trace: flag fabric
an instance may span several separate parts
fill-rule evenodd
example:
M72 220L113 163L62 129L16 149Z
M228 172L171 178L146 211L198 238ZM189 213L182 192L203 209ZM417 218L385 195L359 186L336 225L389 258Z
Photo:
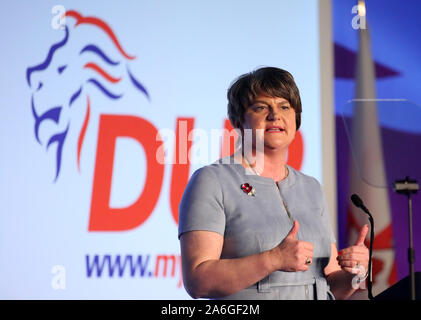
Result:
M375 70L372 58L368 23L365 28L359 28L359 49L357 62L355 98L353 102L353 109L351 143L353 158L350 162L350 195L354 193L358 194L372 214L374 222L373 264L372 268L373 276L373 295L375 296L397 281L397 276L395 258L393 246L392 222L381 137L381 131L378 119L378 106L376 101L375 76ZM348 245L354 244L363 225L369 223L367 215L357 208L349 200L348 207L348 215L347 238ZM368 290L359 290L351 298L356 299L368 299ZM369 237L364 243L369 247Z

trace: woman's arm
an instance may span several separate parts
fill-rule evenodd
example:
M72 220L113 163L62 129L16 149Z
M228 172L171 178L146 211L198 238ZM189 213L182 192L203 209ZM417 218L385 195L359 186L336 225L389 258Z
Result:
M223 245L223 238L219 233L208 231L191 231L182 234L180 238L183 276L183 280L187 291L193 298L212 297L221 297L229 295L251 286L276 270L295 271L304 271L309 268L305 263L308 257L313 258L313 246L309 243L295 239L299 226L295 221L294 226L286 237L279 245L272 249L264 252L236 259L220 259Z
M208 231L193 231L182 234L180 239L181 243L182 266L183 272L183 280L187 291L193 298L212 297L220 297L229 295L241 290L257 282L275 270L275 266L272 263L271 253L268 251L258 254L236 259L220 259L220 255L222 250L223 238L220 234Z
M330 288L336 299L347 299L357 290L352 286L353 282L353 278L357 276L356 274L352 273L357 262L367 270L368 260L368 250L364 245L364 240L368 231L368 227L366 224L361 230L359 237L355 245L345 249L341 250L341 255L339 255L335 243L331 243L331 255L330 260L324 271Z
M338 253L337 248L335 243L331 243L331 255L329 263L324 270L330 289L334 295L336 299L340 300L344 299L348 299L356 290L352 286L352 280L355 275L341 269L338 263L337 259Z

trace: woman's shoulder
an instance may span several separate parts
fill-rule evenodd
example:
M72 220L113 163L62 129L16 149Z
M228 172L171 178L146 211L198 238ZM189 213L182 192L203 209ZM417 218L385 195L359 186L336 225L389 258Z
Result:
M234 164L230 164L220 159L213 163L200 167L193 172L189 180L184 193L188 195L193 195L193 198L213 197L222 200L225 192L233 183L236 184L238 179L238 174Z
M201 167L195 170L192 176L201 176L205 177L209 179L220 179L227 175L231 175L237 172L235 166L239 165L230 157L225 157L220 159L219 159L212 163Z
M312 188L321 189L321 185L319 181L314 177L297 170L294 168L288 165L288 169L291 170L295 177L295 181L297 184L306 186L310 188Z

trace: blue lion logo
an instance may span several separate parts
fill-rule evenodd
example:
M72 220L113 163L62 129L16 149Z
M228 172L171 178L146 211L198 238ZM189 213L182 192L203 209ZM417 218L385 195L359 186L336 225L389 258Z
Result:
M45 59L40 64L26 68L26 79L28 86L32 89L31 102L32 113L35 121L34 128L34 134L37 141L40 145L46 145L47 151L53 143L57 145L55 156L56 172L54 182L58 179L61 167L63 148L71 123L65 115L82 96L86 95L86 112L82 127L79 133L77 151L77 165L80 172L80 155L86 131L90 118L90 99L88 85L99 90L104 96L112 100L122 99L123 93L115 92L113 88L119 83L126 79L149 100L149 94L145 87L133 76L128 67L128 62L133 61L136 57L128 55L123 49L113 31L106 22L96 17L84 16L73 10L65 12L66 17L74 18L76 22L71 29L66 25L64 29L64 38L51 46ZM94 42L81 45L77 44L78 48L77 52L73 53L74 59L66 63L57 65L57 61L54 61L57 53L64 49L69 42L71 31L81 25L87 25L96 27L111 41L119 55L118 59L113 57ZM40 101L47 100L49 105L52 94L51 90L61 92L69 92L64 97L64 103L53 104L52 106L44 106ZM66 73L74 85L71 89L62 86L61 81ZM48 137L44 143L40 136L40 130L42 126L49 127ZM81 59L84 55L95 59L82 64ZM56 77L57 81L51 81L52 75ZM81 78L73 81L76 75ZM82 73L81 69L88 71ZM117 77L114 72L119 72ZM50 81L46 80L47 76ZM125 62L125 66L121 65Z

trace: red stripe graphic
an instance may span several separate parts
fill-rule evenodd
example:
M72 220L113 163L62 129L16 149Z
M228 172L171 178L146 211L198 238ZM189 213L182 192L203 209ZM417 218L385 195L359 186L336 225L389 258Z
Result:
M123 56L130 60L132 60L136 58L135 56L130 56L124 51L112 29L109 27L107 23L102 20L98 18L89 16L85 17L83 16L79 13L73 10L68 10L65 15L68 16L75 18L77 20L75 26L75 27L81 24L91 24L96 26L102 29L109 36L116 46L117 48Z
M90 63L86 63L84 66L84 68L88 68L93 70L100 74L102 76L107 80L110 82L115 83L119 82L122 79L113 77L110 75L100 67L96 64L91 62Z
M78 141L77 158L77 162L79 173L80 171L80 155L82 146L86 131L90 116L90 100L88 95L87 98L87 109L84 121L79 137Z

